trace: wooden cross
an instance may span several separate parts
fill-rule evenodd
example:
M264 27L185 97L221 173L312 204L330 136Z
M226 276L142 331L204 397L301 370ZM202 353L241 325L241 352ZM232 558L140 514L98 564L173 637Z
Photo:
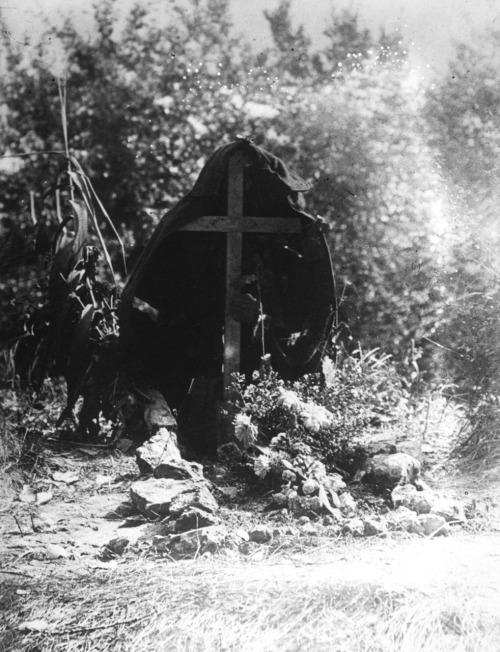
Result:
M228 188L227 215L221 216L202 216L180 230L189 231L223 232L227 234L225 294L224 353L223 375L224 379L224 398L228 400L231 374L239 372L240 366L241 332L240 323L231 315L231 297L239 293L242 273L242 245L243 233L298 233L301 229L300 218L266 217L243 216L244 167L245 159L245 154L241 150L235 152L230 158L228 164Z

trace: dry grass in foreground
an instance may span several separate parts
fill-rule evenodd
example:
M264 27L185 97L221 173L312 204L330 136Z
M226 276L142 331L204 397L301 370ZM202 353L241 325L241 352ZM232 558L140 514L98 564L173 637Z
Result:
M50 576L21 583L18 577L1 591L4 611L0 650L22 652L138 651L221 652L297 652L302 651L357 652L486 652L500 649L500 619L492 606L464 584L443 585L424 591L380 581L349 580L332 565L254 564L240 561L204 560L174 564L157 561L138 560L107 570L81 571L73 576ZM20 622L40 620L46 623L44 631L19 630Z

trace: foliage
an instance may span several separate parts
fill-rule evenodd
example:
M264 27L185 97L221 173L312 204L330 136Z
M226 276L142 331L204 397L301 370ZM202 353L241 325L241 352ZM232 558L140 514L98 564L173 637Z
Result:
M432 124L433 144L440 152L444 176L460 208L455 217L454 271L446 279L448 298L445 312L436 329L434 338L441 346L443 364L458 387L459 396L469 404L473 431L465 443L468 454L492 458L493 451L498 451L497 431L500 425L500 411L497 399L500 389L500 270L498 252L500 233L500 197L497 183L500 157L499 69L494 64L494 55L500 43L500 31L492 30L482 36L480 47L458 44L456 57L451 63L449 73L434 89L429 99L427 120Z
M407 392L403 388L400 377L386 357L378 357L375 351L364 353L358 350L353 356L345 356L343 361L334 366L328 358L323 376L319 374L308 375L293 383L288 383L279 378L275 372L263 369L255 374L251 383L246 383L243 377L237 376L233 389L238 396L237 407L257 429L255 440L260 446L267 446L278 455L277 464L282 452L290 459L303 456L321 460L331 470L352 471L360 460L363 438L383 423L400 424L409 408Z
M481 48L459 45L448 76L429 91L408 64L405 47L397 34L374 34L361 27L355 14L334 12L325 31L327 43L318 51L302 26L293 22L290 1L284 0L265 13L275 42L266 52L256 53L232 31L227 0L174 1L167 21L154 9L135 4L117 28L117 2L106 0L94 8L95 30L87 37L70 20L61 28L50 28L41 42L17 49L3 39L1 61L0 151L11 158L0 159L2 236L10 245L1 249L0 324L3 340L18 337L20 314L42 304L48 278L41 270L58 224L53 202L59 190L64 211L68 211L67 148L74 153L122 236L132 265L160 215L190 189L203 164L215 148L243 133L278 155L315 185L307 210L322 215L330 228L329 239L341 302L340 318L348 324L354 342L392 354L395 362L418 364L417 372L455 383L477 412L481 395L498 393L498 227L499 81L492 54L498 46L498 31L481 39ZM121 253L108 224L101 229L114 264ZM66 132L59 123L60 78L66 94Z

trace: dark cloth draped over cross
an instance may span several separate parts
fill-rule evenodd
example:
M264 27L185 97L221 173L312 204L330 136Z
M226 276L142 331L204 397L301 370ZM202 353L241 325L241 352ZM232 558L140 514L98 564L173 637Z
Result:
M290 379L318 370L335 315L335 291L330 256L321 221L303 212L303 195L311 186L288 169L280 159L246 140L221 147L211 156L190 193L162 218L130 276L123 293L120 316L122 353L132 374L142 383L160 390L173 408L180 408L194 377L221 378L221 395L226 392L233 372L241 372L249 377L259 366L264 355L270 356L272 366L284 377Z

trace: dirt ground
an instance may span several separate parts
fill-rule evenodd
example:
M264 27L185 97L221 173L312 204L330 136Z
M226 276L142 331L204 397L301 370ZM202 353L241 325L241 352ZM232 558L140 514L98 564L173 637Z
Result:
M29 483L19 474L7 475L0 481L0 603L4 589L15 581L18 592L30 584L30 578L84 577L98 569L112 569L128 563L127 557L105 561L100 557L104 543L134 531L139 534L147 525L128 528L121 527L131 511L127 504L130 484L140 476L133 457L114 454L101 455L90 448L50 455ZM272 553L264 546L257 547L245 562L249 563L243 582L261 573L268 582L287 583L291 576L313 582L327 576L332 579L366 582L421 591L446 590L446 586L457 581L474 593L485 609L497 612L500 600L500 481L495 471L481 476L455 475L447 480L447 490L459 498L467 497L483 502L487 508L487 517L479 528L455 529L450 536L428 539L411 535L357 540L310 537L297 546L290 536L282 545L275 546ZM223 512L235 525L266 518L265 511L255 512L256 505L241 507ZM240 562L227 558L227 572L231 573ZM35 503L37 494L48 501L40 506ZM68 481L52 479L57 470Z

